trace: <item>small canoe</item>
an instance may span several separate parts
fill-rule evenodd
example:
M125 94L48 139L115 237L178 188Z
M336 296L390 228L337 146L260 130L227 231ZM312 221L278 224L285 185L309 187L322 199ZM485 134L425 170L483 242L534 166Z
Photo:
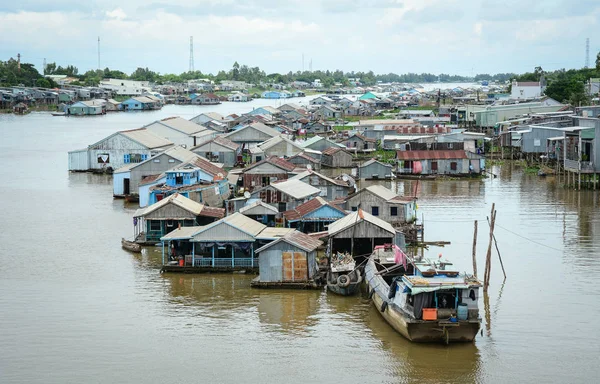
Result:
M122 246L122 248L128 251L136 253L140 253L141 252L141 248L140 244L134 243L136 242L125 240L127 239L122 238L121 242Z
M53 116L64 116L67 114L64 112L54 112L50 114Z

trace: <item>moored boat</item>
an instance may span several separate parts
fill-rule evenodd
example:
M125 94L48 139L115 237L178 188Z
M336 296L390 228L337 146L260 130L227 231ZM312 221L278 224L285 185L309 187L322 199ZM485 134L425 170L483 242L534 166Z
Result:
M122 248L131 252L133 252L137 253L141 252L141 245L136 243L132 241L127 240L123 237L121 241Z
M371 300L383 317L395 330L408 339L415 342L466 342L473 341L480 327L478 307L478 293L481 283L474 277L460 274L456 271L446 270L446 266L452 264L446 261L426 262L417 262L408 258L396 245L376 246L365 267L365 276Z
M348 253L337 253L332 256L326 278L327 287L329 291L341 295L348 296L356 294L360 290L360 285L363 280L360 269L356 267L356 263L353 257Z

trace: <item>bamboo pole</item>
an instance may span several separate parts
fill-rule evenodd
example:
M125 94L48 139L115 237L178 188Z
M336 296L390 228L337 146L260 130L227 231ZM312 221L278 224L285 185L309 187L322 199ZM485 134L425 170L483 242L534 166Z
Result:
M493 203L491 211L491 222L490 229L489 242L487 251L486 256L486 260L484 278L484 292L486 292L489 286L489 282L491 269L491 252L493 240L493 235L495 220L495 203Z
M503 262L500 254L499 249L496 238L494 233L493 238L495 247L498 254L499 259L502 270L504 276L504 280L506 280L506 276L507 278L503 264ZM488 224L491 225L489 219L488 217Z
M472 253L473 269L473 273L476 278L477 276L477 271L476 252L477 233L478 231L478 223L476 219L474 222L474 229L473 248Z

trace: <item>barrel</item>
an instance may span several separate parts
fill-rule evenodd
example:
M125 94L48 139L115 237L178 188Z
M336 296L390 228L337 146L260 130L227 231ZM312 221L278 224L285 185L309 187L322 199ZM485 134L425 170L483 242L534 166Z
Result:
M468 316L468 308L466 303L460 303L457 308L457 316L458 320L467 320Z

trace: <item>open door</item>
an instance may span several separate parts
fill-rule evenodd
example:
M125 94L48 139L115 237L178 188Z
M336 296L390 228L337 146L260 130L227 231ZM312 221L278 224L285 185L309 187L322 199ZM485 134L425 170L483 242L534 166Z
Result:
M124 180L123 178L123 194L125 195L129 195L130 193L130 180L129 178L125 178Z

